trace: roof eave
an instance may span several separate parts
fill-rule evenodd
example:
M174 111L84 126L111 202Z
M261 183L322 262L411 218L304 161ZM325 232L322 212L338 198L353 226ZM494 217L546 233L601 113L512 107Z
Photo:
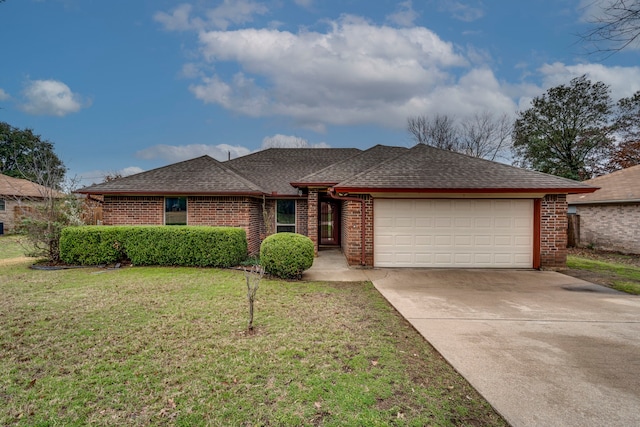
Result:
M568 201L568 204L573 205L579 205L602 204L631 204L640 203L640 199L619 199L617 200L590 200L572 201Z
M560 188L556 187L546 188L543 187L539 188L388 188L335 186L334 191L341 193L526 193L566 194L572 194L591 193L597 190L597 188Z
M289 183L294 187L325 187L331 187L339 183L334 181L335 182L293 182Z
M136 196L165 196L169 195L176 196L257 196L261 197L266 194L262 192L232 191L225 192L223 191L210 192L196 191L197 192L189 191L168 191L170 190L162 191L92 191L80 190L75 193L92 195L113 196L125 196L129 195Z

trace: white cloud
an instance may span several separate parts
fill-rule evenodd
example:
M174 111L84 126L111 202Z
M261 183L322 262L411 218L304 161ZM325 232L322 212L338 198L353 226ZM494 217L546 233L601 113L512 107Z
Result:
M481 2L477 2L477 6L474 6L466 2L451 0L440 0L439 7L441 11L449 12L456 19L467 22L471 22L479 19L484 16L484 12Z
M261 149L274 148L330 148L330 145L324 142L311 144L305 139L297 136L277 134L276 135L265 137L262 142Z
M202 22L201 20L193 21L189 18L193 7L189 4L182 4L174 8L171 13L161 12L154 13L154 20L162 24L167 31L186 31L198 28Z
M80 96L72 92L70 88L62 82L54 80L36 80L29 81L23 93L25 101L21 106L22 110L30 114L39 115L50 115L62 117L68 114L76 112L88 104L84 105Z
M10 100L11 96L1 88L0 89L0 101Z
M387 16L387 21L393 24L403 27L409 27L413 26L415 21L419 16L417 12L413 9L411 0L407 0L398 4L397 11Z
M268 8L263 4L248 0L224 0L222 4L215 8L208 11L207 15L211 23L217 28L225 30L232 24L242 24L253 21L253 15L263 15L268 12Z
M225 30L232 25L241 25L253 21L254 15L263 15L267 14L269 10L264 4L249 0L224 0L221 4L214 8L207 9L203 12L207 19L192 17L193 7L191 4L181 4L175 8L170 13L164 12L156 12L153 19L162 24L166 30L171 31L204 30L204 29L215 28Z
M213 31L200 33L203 59L212 63L225 62L237 63L241 70L228 79L217 73L189 87L195 96L206 103L213 103L235 112L255 117L278 115L291 117L301 126L320 131L328 124L377 123L403 127L408 111L415 114L411 109L416 97L426 97L437 88L455 83L450 69L468 66L468 61L449 43L443 41L433 32L423 27L399 28L373 25L361 18L346 15L331 23L327 32L300 31L296 34L275 29L246 29L234 31Z
M636 92L640 90L640 66L630 67L625 67L617 66L607 67L601 64L588 63L586 64L568 65L558 62L551 64L544 64L539 70L543 78L543 84L544 90L563 84L568 84L572 78L578 77L585 74L593 82L600 81L610 86L612 98L616 101L621 98L631 96Z
M240 146L233 146L226 144L212 145L198 144L182 145L176 146L163 144L150 147L136 152L136 157L147 160L156 159L161 159L173 163L194 158L204 155L208 155L220 161L228 160L229 154L233 158L239 157L250 153L251 152L248 148Z

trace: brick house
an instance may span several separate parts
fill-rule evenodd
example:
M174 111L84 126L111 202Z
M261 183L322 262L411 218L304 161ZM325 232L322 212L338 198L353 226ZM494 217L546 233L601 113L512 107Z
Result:
M563 266L566 260L567 194L592 192L596 189L578 182L421 145L410 148L377 145L367 150L334 148L318 149L269 149L224 162L205 156L82 189L78 193L103 197L103 224L180 224L242 227L246 230L250 252L257 253L263 237L275 232L295 232L309 236L318 250L326 246L341 247L350 265L383 267L534 268Z
M588 194L577 194L568 196L568 201L571 212L579 215L579 246L593 246L600 249L640 254L640 165L635 166L585 181L585 184L600 188L595 192Z
M55 190L48 188L25 179L14 178L0 173L0 234L13 232L24 214L51 197L61 197L62 195Z

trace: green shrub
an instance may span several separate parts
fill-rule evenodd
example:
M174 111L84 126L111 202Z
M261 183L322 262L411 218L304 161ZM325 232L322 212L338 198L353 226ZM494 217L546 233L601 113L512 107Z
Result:
M290 279L299 278L304 271L312 266L314 257L314 243L307 237L299 234L291 233L278 233L267 237L261 244L260 253L260 262L265 271L270 274L278 277Z
M91 265L112 264L124 260L126 257L123 250L123 241L122 237L124 233L123 227L85 226L76 226L74 227L67 227L62 230L60 240L60 259L66 263L77 265Z
M128 259L135 265L162 265L216 267L228 267L237 265L245 259L247 254L246 232L242 228L195 226L86 226L84 227L69 227L63 230L61 241L61 257L64 262L71 264L92 265L109 264Z

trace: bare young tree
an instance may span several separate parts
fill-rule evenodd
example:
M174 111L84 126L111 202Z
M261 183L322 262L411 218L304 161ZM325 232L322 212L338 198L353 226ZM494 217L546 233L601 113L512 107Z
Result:
M506 114L496 116L488 111L484 111L461 123L460 138L460 147L462 152L470 156L492 160L503 157L509 146L512 128L512 124Z
M416 116L412 116L407 119L407 129L415 143L428 145L452 151L459 151L460 146L459 135L459 131L454 118L450 116L438 114L432 117L424 115Z
M60 169L56 160L46 152L32 152L31 163L25 163L20 166L20 172L25 176L31 177L39 193L34 202L26 205L22 211L22 216L18 229L28 242L30 247L29 254L38 257L45 257L51 262L58 262L60 258L59 247L60 234L63 228L70 225L82 225L81 212L81 201L71 193L76 184L73 180L67 183L68 191L64 192L59 189L59 184L64 178L64 169Z
M640 43L640 0L612 0L598 1L594 0L590 5L594 11L590 18L592 29L581 35L583 40L593 44L596 52L602 52L612 54L628 47L639 47Z
M254 304L257 291L259 287L261 281L264 275L264 270L260 265L255 265L249 269L244 269L247 288L247 293L249 308L249 312L248 331L252 332L254 328L253 324L254 316Z

